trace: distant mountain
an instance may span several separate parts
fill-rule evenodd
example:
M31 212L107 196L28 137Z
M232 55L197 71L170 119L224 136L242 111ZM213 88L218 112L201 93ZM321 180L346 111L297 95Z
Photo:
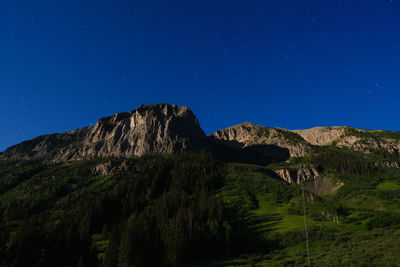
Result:
M283 160L292 157L302 157L312 152L315 147L331 145L368 153L375 152L390 154L397 154L400 150L400 132L363 130L344 126L336 127L319 127L303 130L288 130L280 128L269 128L246 122L216 132L207 137L201 128L197 119L188 107L165 104L143 105L132 111L124 113L117 113L112 116L100 119L95 126L83 128L63 133L40 136L11 147L0 154L0 158L37 158L49 161L60 161L97 158L95 157L140 155L156 152L172 153L182 151L195 151L202 150L212 151L218 158L227 158L235 161L264 162L273 159Z
M400 150L400 132L387 131L383 130L365 130L343 126L338 126L334 127L319 127L303 130L296 130L292 131L303 137L309 144L320 146L331 145L348 148L357 151L370 153L371 152L385 152L391 154L397 154Z

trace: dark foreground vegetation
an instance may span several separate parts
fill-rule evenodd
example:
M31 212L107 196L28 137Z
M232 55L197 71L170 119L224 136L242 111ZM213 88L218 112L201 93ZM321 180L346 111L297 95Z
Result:
M278 168L297 168L300 163L316 165L324 182L310 181L305 184L310 237L311 263L316 266L396 266L400 261L398 250L400 246L400 169L381 167L375 163L388 159L377 152L368 155L327 146L318 150L311 156L263 166L239 163L221 163L208 154L155 154L137 158L110 158L94 160L44 164L38 161L0 160L0 266L233 266L237 265L260 266L299 266L307 264L305 245L303 207L300 186L287 184L271 176L271 170ZM112 166L110 173L98 171L98 165Z

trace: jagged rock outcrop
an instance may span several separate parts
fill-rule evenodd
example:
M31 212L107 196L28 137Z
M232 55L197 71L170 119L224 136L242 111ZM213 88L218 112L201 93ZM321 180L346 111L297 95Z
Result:
M132 170L133 167L127 159L116 159L110 158L96 165L92 170L92 174L95 175L107 176L108 175L114 174L121 171L128 171Z
M124 113L118 113L112 116L100 119L95 126L80 129L64 133L41 136L9 148L0 155L4 158L14 157L31 158L37 157L45 160L58 161L81 159L109 156L118 156L141 155L154 152L165 152L169 153L190 150L199 150L205 147L206 137L192 111L187 107L164 104L143 105L132 111Z
M311 147L302 137L295 133L281 128L270 128L264 127L247 122L215 132L210 137L213 142L227 146L237 150L251 150L261 155L276 158L283 158L304 156L311 151Z
M301 173L301 169L275 169L274 172L279 178L285 181L290 184L296 183L297 184L301 183L301 179L302 175ZM304 180L311 180L316 178L319 177L319 173L315 166L313 165L304 165L303 170Z

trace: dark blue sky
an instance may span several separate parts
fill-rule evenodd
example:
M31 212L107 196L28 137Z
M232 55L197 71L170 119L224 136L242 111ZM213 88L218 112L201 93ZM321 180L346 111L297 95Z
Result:
M265 126L275 126L292 129L334 125L347 125L362 128L400 130L398 122L398 104L400 97L400 0L302 1L285 0L277 1L222 0L214 1L111 1L3 0L0 4L0 151L11 145L42 134L66 131L93 124L101 117L134 109L139 105L163 102L191 106L206 134L247 120Z

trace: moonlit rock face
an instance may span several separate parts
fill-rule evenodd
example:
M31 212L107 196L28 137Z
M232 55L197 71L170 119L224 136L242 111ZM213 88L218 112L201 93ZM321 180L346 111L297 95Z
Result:
M366 135L367 130L360 129L343 126L334 126L332 127L318 127L302 130L292 130L296 133L303 137L308 142L313 145L320 146L330 145L334 144L339 147L343 147L362 152L368 153L376 151L385 151L388 153L398 153L400 150L400 140L387 137L376 138L372 135L370 136Z
M315 179L320 176L320 175L317 169L314 165L305 165L302 170L298 169L277 169L273 170L276 175L281 179L285 181L290 184L297 183L295 184L300 184L302 180L302 179L307 180L311 180Z
M313 152L315 146L335 145L366 153L380 151L393 154L397 154L400 150L400 134L396 135L395 132L381 131L370 131L347 127L320 127L304 130L290 130L264 127L246 122L235 126L220 130L207 137L205 135L192 111L187 107L165 104L157 104L155 105L143 105L132 111L121 113L117 113L109 117L102 118L93 126L58 134L44 135L11 147L0 154L0 158L37 158L47 161L58 161L88 159L99 157L141 155L157 152L171 153L183 151L196 151L203 150L210 151L218 155L228 147L230 152L221 156L241 160L265 162L271 159L285 159L291 157L302 157Z
M216 142L229 146L234 149L257 148L258 152L266 156L283 158L288 157L297 157L307 155L311 150L310 145L301 137L295 133L281 128L272 128L264 127L247 122L215 132L210 137Z
M310 129L300 130L293 130L293 132L295 132L301 136L308 142L313 145L315 145L322 146L331 144L334 141L340 137L345 134L345 127L341 127L336 126L332 127L315 127Z
M61 161L73 159L84 159L108 156L119 156L142 155L147 153L160 152L170 153L189 150L198 150L204 147L206 137L193 113L189 108L176 105L159 104L155 105L143 105L132 111L124 113L118 113L112 116L100 119L95 126L84 128L69 132L38 137L9 148L3 153L2 157L18 157L29 158L38 157L53 161Z

